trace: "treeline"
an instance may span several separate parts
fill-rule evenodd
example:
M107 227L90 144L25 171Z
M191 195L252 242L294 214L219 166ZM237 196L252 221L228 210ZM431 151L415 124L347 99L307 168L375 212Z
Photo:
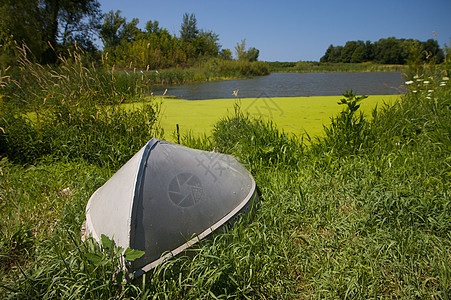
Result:
M141 69L157 69L173 67L185 67L192 64L195 60L205 56L210 57L219 57L221 45L219 43L218 35L211 31L198 30L197 25L197 21L194 15L184 14L179 37L170 34L167 29L159 27L159 21L147 21L144 31L137 27L139 20L135 18L129 22L120 15L120 11L111 11L103 16L104 17L99 34L104 46L104 61L109 65L115 65L122 68L133 67Z
M197 20L194 14L184 14L180 29L180 36L171 35L167 29L160 27L159 22L151 20L147 21L144 31L137 27L139 21L136 17L129 22L120 15L121 11L111 11L104 15L102 24L100 28L99 35L103 43L104 49L103 62L110 66L117 66L121 68L134 68L150 70L190 66L204 63L206 59L219 59L227 61L232 60L232 51L228 49L223 49L219 42L219 36L212 31L199 29L197 25ZM258 61L259 50L252 47L247 50L243 39L235 48L236 59L240 61L253 62Z
M370 62L382 64L398 64L402 65L407 64L418 65L425 62L430 63L442 63L444 60L444 53L436 40L432 39L423 42L413 39L398 39L390 37L373 43L369 41L364 42L360 40L356 41L349 41L343 46L336 46L330 45L325 54L320 60L320 62L339 63L355 63Z
M198 29L196 15L186 13L181 23L179 34L171 34L167 29L160 27L159 22L155 20L148 20L144 29L138 28L139 20L135 18L129 21L121 15L121 11L111 11L102 15L98 0L66 0L62 1L48 0L3 0L0 4L0 67L5 67L16 64L21 54L21 48L26 48L28 59L41 64L54 64L60 62L59 57L69 57L72 51L81 51L88 61L107 68L151 70L171 68L184 68L205 62L206 57L228 61L232 59L232 51L228 49L223 49L219 42L219 36L213 31ZM236 57L238 61L252 62L257 61L259 50L252 47L248 50L245 49L245 40L235 46ZM95 38L100 38L103 44L103 50L99 50L95 42Z

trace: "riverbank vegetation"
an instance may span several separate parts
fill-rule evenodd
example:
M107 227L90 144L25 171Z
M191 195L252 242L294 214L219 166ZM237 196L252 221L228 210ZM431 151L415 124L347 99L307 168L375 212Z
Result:
M210 30L198 28L196 15L186 13L181 21L179 34L172 34L156 20L147 20L144 27L139 25L140 19L127 20L119 11L111 11L102 15L98 1L90 0L81 2L73 1L42 1L8 0L0 6L0 67L2 74L6 68L21 68L17 63L22 55L22 49L26 49L28 60L44 65L58 65L62 58L70 58L72 52L82 52L85 65L94 65L98 70L106 72L110 71L143 72L149 77L148 82L155 84L173 84L266 75L270 72L324 72L405 71L407 63L418 67L425 63L442 63L444 59L443 51L435 40L431 39L425 42L409 39L385 38L376 42L350 41L343 46L330 46L319 62L269 63L257 62L261 50L254 47L246 48L245 38L234 47L235 60L231 49L222 49L218 35ZM102 50L94 43L96 36L102 43Z
M389 65L373 63L369 62L363 63L341 63L319 62L308 62L300 61L298 62L268 62L270 72L294 72L303 73L326 72L402 72L408 70L410 66L404 65Z
M217 121L210 136L183 135L180 142L188 146L232 154L248 167L260 188L261 202L253 222L248 225L240 223L229 232L200 243L189 255L170 260L133 282L123 282L116 277L119 250L103 244L103 249L91 240L82 243L80 239L85 207L90 195L110 177L150 138L165 136L159 125L161 107L158 98L147 98L147 87L139 74L125 78L136 82L123 84L113 71L99 76L76 57L60 61L59 67L49 68L24 61L21 81L2 73L0 121L0 297L5 298L187 298L379 298L449 298L451 291L451 243L450 156L451 132L449 64L406 74L407 93L393 103L380 106L369 118L361 112L360 104L367 100L348 91L339 102L343 110L331 119L322 136L298 137L287 134L271 122L246 113L246 107L240 106ZM125 102L138 103L134 109L121 104Z
M135 18L130 21L121 16L121 11L111 11L102 15L100 11L100 5L97 0L56 2L52 1L19 1L7 1L0 6L0 69L20 67L17 62L23 54L21 49L26 49L29 61L45 65L58 65L61 61L60 57L69 58L72 51L83 52L84 64L92 64L102 70L128 70L151 71L160 73L164 70L171 69L169 74L186 73L180 76L191 78L192 81L207 80L211 77L220 78L255 76L268 74L264 63L256 62L260 51L253 47L245 49L245 39L236 45L236 60L232 62L232 50L223 49L219 42L219 36L214 32L198 28L197 20L194 14L185 14L181 23L179 35L169 33L167 29L161 27L156 19L147 21L144 30L138 26L139 20ZM219 74L193 78L192 73L205 72L205 68L210 73L219 73ZM97 49L93 39L97 36L102 41L103 47L101 51ZM173 83L186 82L179 79ZM160 80L165 83L172 80Z

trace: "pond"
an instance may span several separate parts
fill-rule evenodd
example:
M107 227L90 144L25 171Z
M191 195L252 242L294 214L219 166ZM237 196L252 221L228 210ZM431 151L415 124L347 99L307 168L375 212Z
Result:
M405 92L402 86L403 80L401 72L360 72L358 73L274 73L266 76L249 79L220 81L188 84L172 86L168 87L167 95L175 96L183 99L192 100L217 99L220 98L234 98L233 91L239 90L238 96L241 98L256 98L264 95L267 97L295 97L318 96L334 96L341 95L347 90L352 90L359 95L392 95L401 94ZM154 94L158 95L163 93L166 87L162 88L154 89Z

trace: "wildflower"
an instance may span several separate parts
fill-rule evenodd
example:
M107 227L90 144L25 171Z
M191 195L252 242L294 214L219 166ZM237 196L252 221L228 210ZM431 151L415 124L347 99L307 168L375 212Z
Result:
M429 82L431 81L425 81L422 83L427 84L431 83Z
M428 90L428 93L431 93L435 90Z
M426 99L431 100L431 97L427 96Z
M439 85L442 86L446 86L446 84L447 83L443 82Z
M416 75L412 78L417 79L420 77L417 75Z
M449 77L443 77L442 80L447 81L449 80Z
M417 93L417 91L415 90L411 91L414 93Z
M405 85L409 85L413 83L413 81L409 81L405 82Z

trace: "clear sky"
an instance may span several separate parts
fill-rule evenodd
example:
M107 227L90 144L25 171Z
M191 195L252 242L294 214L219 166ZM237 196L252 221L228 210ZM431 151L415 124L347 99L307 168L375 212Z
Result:
M223 48L229 48L234 54L234 48L241 40L246 39L246 48L254 47L260 50L259 61L318 61L324 54L329 45L343 45L348 41L359 40L375 42L381 38L395 37L400 38L411 38L425 41L434 37L433 32L436 32L439 45L443 49L445 44L451 44L451 0L308 0L273 0L269 1L261 0L157 0L99 0L102 12L121 10L123 16L129 21L136 17L140 20L139 27L144 28L147 21L156 20L171 33L178 36L184 13L195 14L197 21L198 29L210 30L219 35L219 42Z

